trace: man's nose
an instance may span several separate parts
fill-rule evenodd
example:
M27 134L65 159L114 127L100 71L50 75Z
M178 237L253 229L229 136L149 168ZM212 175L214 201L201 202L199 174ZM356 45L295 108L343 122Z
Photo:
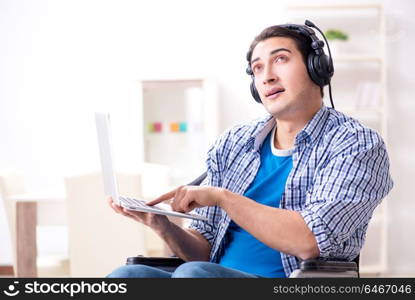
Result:
M275 71L272 67L271 65L267 66L266 65L265 69L263 81L263 84L271 83L276 81L278 80L278 76Z

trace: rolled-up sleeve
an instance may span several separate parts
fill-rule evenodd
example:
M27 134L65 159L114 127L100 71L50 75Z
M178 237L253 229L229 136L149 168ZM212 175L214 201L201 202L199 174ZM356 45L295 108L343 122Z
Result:
M320 169L314 183L313 189L308 198L304 209L300 211L309 229L314 233L320 252L320 256L327 258L333 257L350 260L358 255L363 245L367 227L375 209L392 188L393 184L389 171L389 160L385 146L380 136L372 131L363 131L350 136L334 152L333 156L325 166Z
M219 207L213 206L209 207L195 208L196 213L207 218L209 221L197 220L193 219L189 226L189 228L197 231L208 240L210 244L212 244L216 234L217 229L217 225L221 216ZM215 176L218 176L208 170L206 179L200 184L203 185L213 186L213 183L218 179L214 179Z

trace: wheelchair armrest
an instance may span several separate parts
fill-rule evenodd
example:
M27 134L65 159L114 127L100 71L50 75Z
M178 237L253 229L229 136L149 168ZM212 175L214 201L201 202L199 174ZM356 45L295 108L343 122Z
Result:
M132 257L128 257L126 263L128 265L140 264L149 266L157 268L162 270L169 271L174 271L177 267L185 262L185 261L177 257L145 257L141 255L140 255Z
M321 259L307 259L309 260L304 260L299 263L299 269L295 270L290 276L291 278L326 277L359 277L359 272L357 263L353 261L352 262L346 261L329 261Z
M327 261L319 259L307 259L309 260L304 260L300 262L300 270L305 271L321 271L334 272L353 271L357 271L357 266L356 262L342 261Z

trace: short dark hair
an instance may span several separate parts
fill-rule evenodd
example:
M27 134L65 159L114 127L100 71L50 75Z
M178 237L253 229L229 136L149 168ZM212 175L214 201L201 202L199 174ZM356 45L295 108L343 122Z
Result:
M300 52L302 56L303 60L308 72L307 63L308 57L312 50L314 51L311 46L312 41L311 38L304 35L293 30L278 25L274 25L264 29L260 34L255 37L250 46L246 56L249 67L251 62L253 52L258 43L273 37L284 37L289 38L293 40L297 48ZM324 97L323 87L320 86L321 96Z

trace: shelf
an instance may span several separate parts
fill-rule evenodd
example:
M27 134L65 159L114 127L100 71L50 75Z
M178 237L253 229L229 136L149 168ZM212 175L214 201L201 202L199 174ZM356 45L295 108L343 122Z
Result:
M200 174L205 168L205 162L207 150L217 137L218 120L217 103L217 86L212 80L192 78L188 79L140 80L141 94L140 108L142 123L142 129L143 161L168 166L169 185L179 185L190 181Z
M373 3L373 4L350 5L298 5L291 5L287 6L287 9L299 10L303 9L322 10L345 10L349 9L354 11L362 9L382 9L382 6L378 4Z
M334 63L339 62L343 63L344 62L368 62L383 63L384 61L383 57L379 56L363 55L339 55L333 59Z
M382 6L374 4L369 4L367 5L337 5L339 6L331 5L326 6L322 5L321 6L293 5L286 6L286 10L290 12L294 12L304 16L303 11L311 12L313 15L313 17L322 18L336 18L339 16L343 18L350 18L363 20L369 17L380 17L382 10Z
M340 107L339 110L340 111L347 115L356 116L360 117L373 119L382 117L383 111L378 108L361 108L357 107L351 108L353 107L348 107L344 108Z
M345 43L339 42L339 46L346 47L345 51L337 54L342 57L341 60L346 62L365 61L369 61L382 62L381 55L378 50L382 48L382 36L384 32L382 23L384 19L382 16L383 10L382 5L371 4L363 5L330 5L326 6L322 5L313 6L309 5L296 5L288 6L284 18L286 22L290 23L303 24L306 18L313 22L324 32L330 29L337 29L343 31L348 34L349 38ZM347 53L353 53L353 57L348 57ZM329 41L330 46L334 45L333 41ZM334 58L338 55L332 54ZM362 52L367 54L360 55ZM344 53L346 55L343 59Z
M334 19L339 17L344 18L350 18L357 21L365 21L365 19L376 17L380 19L383 9L381 5L350 5L328 6L302 6L288 5L285 10L289 13L294 13L298 16L304 17L305 16L312 21L312 18L327 19Z
M386 71L385 38L386 34L384 8L381 3L371 3L369 4L343 5L287 5L284 18L287 23L304 24L305 19L312 21L324 32L330 29L338 29L348 34L348 40L344 42L340 41L328 41L332 54L334 66L334 75L331 82L333 89L333 100L338 110L358 120L363 124L379 132L387 144L387 88L385 84L387 80ZM388 222L388 200L385 198L379 207L375 210L366 233L366 241L361 253L360 272L363 276L372 274L377 275L385 274L388 270L388 250L387 246L388 238L387 226ZM329 104L328 97L326 93L324 101ZM326 46L325 53L329 54ZM320 33L316 34L321 38Z

